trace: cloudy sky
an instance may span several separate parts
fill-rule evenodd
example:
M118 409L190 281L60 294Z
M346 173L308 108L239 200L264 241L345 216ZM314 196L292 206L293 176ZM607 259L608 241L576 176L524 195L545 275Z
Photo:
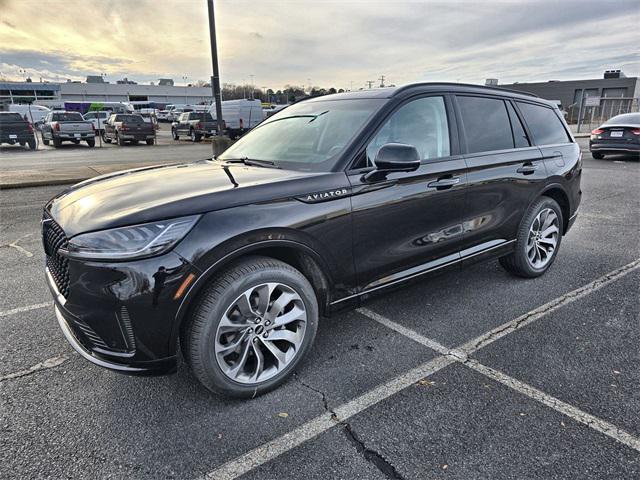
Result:
M346 88L359 88L384 74L387 83L399 84L422 80L432 80L483 83L485 78L498 78L501 83L601 77L603 69L622 68L628 76L640 75L640 0L430 1L215 0L222 82L250 83L253 74L254 85L277 89L286 84ZM206 0L110 0L102 2L87 0L0 0L0 77L13 80L24 79L23 69L35 80L85 79L86 75L105 73L112 82L125 76L143 83L167 76L181 84L208 79L211 71Z

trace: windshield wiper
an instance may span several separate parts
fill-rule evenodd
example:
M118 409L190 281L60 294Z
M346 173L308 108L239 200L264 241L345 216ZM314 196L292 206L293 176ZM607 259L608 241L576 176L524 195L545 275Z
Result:
M241 158L224 159L223 161L227 163L241 163L250 166L255 166L271 168L281 168L274 163L275 162L265 160L251 159L247 157L239 157Z

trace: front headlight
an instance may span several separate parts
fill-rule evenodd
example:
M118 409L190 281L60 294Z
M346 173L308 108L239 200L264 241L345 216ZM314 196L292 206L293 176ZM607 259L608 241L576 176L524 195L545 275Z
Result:
M66 249L59 249L60 253L68 257L95 260L117 260L134 259L153 256L163 253L169 250L185 237L201 216L197 215L180 218L94 232L78 235L70 240Z

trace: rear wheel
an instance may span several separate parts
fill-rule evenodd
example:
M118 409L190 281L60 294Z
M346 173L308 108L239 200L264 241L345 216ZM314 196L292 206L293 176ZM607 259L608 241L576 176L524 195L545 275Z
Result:
M125 144L124 140L120 137L119 136L116 131L115 138L115 140L118 145L120 146L124 146Z
M193 129L191 129L190 134L190 138L193 143L200 142L201 140L201 136L196 133Z
M544 274L553 263L560 247L562 237L563 219L562 212L556 201L548 197L541 197L528 210L520 225L518 233L514 252L507 256L500 258L500 264L509 272L515 275L527 278L532 278Z
M149 145L154 145L155 141L156 140L152 138L150 139L146 139L146 144Z
M46 146L50 145L49 144L49 139L43 137L43 144Z
M174 128L173 130L172 128L172 136L173 140L179 140L179 136Z
M60 147L62 143L62 141L58 139L54 138L53 139L53 146L56 148Z
M101 134L101 135L103 142L107 143L111 143L111 139L107 137L105 132L103 131Z
M604 159L604 154L596 152L591 152L593 158L599 160Z
M95 138L90 138L86 140L88 147L95 147Z
M35 138L31 139L30 138L27 142L28 146L30 150L35 150L37 146Z
M252 397L266 392L280 385L293 371L312 345L317 330L318 316L317 300L312 286L302 273L285 263L267 257L248 257L223 272L202 294L182 337L183 352L196 377L211 391L235 397Z

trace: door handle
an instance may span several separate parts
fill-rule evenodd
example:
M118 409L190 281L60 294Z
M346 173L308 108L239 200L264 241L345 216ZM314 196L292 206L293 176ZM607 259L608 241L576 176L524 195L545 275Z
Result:
M428 184L428 187L433 188L440 190L452 187L460 182L460 177L451 177L449 178L442 178Z
M526 164L521 167L517 169L517 173L522 173L520 174L528 175L532 174L536 171L538 167L535 165L530 164Z

